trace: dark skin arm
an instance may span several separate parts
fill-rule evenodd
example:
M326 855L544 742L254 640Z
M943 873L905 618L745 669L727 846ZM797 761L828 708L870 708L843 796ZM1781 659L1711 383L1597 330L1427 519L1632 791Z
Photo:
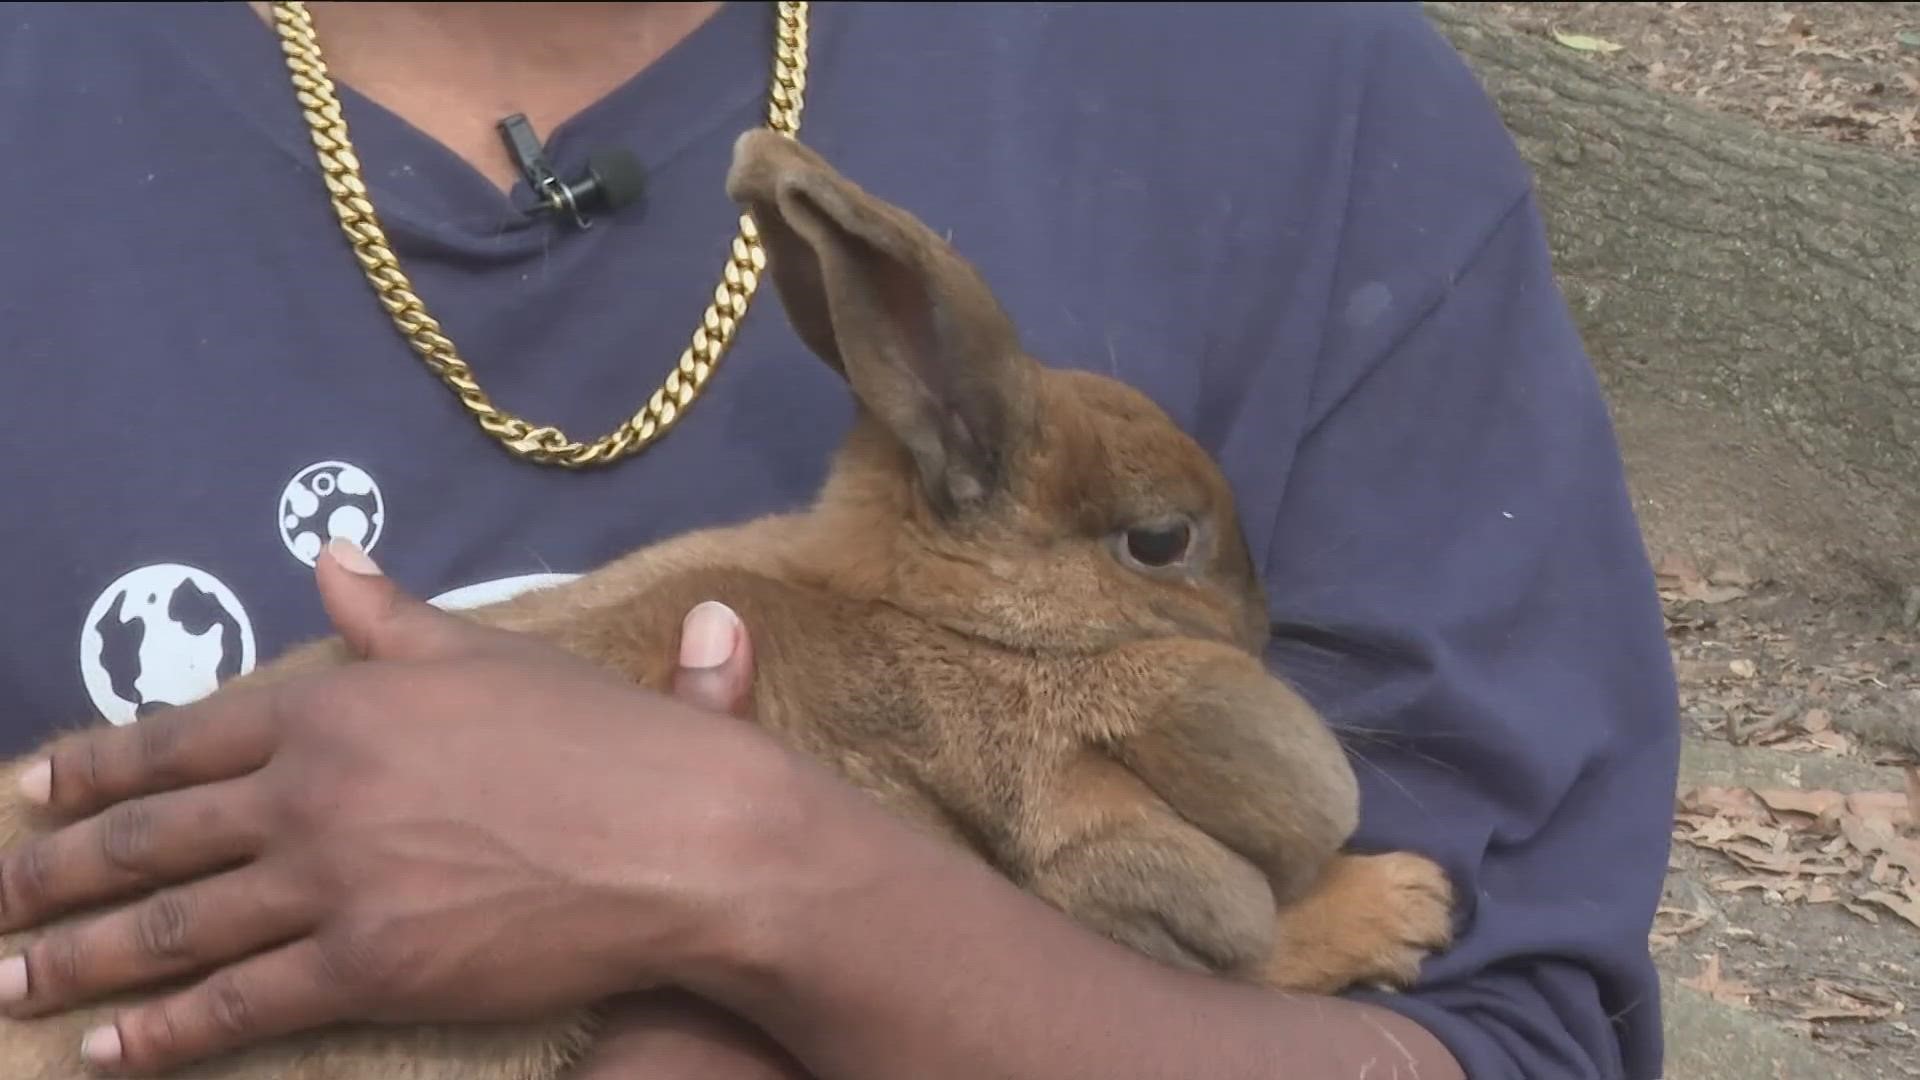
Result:
M202 977L182 992L122 1013L89 1043L104 1071L158 1073L245 1044L341 1020L501 1019L638 992L686 990L726 1011L698 1014L630 1013L627 1046L693 1054L686 1076L776 1080L759 1028L820 1080L1322 1078L1401 1075L1443 1080L1462 1074L1433 1037L1392 1013L1335 999L1288 997L1171 971L1090 934L988 870L903 826L822 769L710 710L638 692L538 643L457 620L329 557L320 560L320 585L334 623L367 661L299 683L225 696L66 742L39 779L49 800L77 823L0 860L0 896L8 929L152 883L171 888L40 941L28 952L29 996L10 1010L33 1015L187 972ZM183 947L166 959L144 953L137 922L159 903L174 904ZM595 1064L594 1080L649 1074L622 1053ZM505 920L539 920L552 934L497 936ZM140 850L104 854L109 832L145 838ZM114 815L138 815L140 829L119 831ZM239 868L214 872L237 852Z
M772 1039L731 1013L682 991L663 990L625 996L615 1002L606 1027L589 1057L566 1080L815 1080L809 1072Z
M765 931L696 987L770 1033L819 1077L841 1080L982 1080L1190 1080L1326 1080L1367 1077L1464 1080L1460 1067L1433 1035L1394 1012L1337 998L1286 995L1173 970L1089 934L978 864L932 846L906 828L867 819L857 801L836 792L822 796L845 826L811 832L819 873L806 879L818 888L794 891L767 910Z

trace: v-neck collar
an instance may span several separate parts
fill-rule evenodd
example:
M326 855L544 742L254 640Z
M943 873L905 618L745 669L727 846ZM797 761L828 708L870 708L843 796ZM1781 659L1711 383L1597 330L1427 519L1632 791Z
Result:
M651 65L550 132L541 132L549 156L563 176L578 172L591 152L619 146L634 154L645 170L657 170L723 121L746 126L765 121L750 106L763 113L772 75L776 12L770 3L729 2ZM446 146L346 84L335 82L365 181L384 227L396 241L453 249L467 256L515 257L548 242L545 221L521 212L534 203L524 180L506 194ZM277 35L242 2L160 5L153 27L213 88L218 96L311 173L318 193L324 190L309 131L298 106Z

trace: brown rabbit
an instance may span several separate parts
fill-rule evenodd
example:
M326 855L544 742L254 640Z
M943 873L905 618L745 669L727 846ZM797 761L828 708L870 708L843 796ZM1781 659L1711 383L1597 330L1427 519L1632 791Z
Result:
M761 130L739 139L726 189L759 223L779 298L802 341L849 383L861 413L811 509L689 534L633 553L575 582L466 614L547 638L657 690L667 689L683 612L702 600L720 599L741 614L755 640L755 719L782 741L818 758L894 812L963 848L1092 930L1167 963L1301 992L1332 992L1357 983L1404 986L1425 954L1450 940L1450 888L1440 868L1415 854L1356 855L1342 851L1357 818L1357 786L1342 747L1307 704L1261 665L1267 613L1227 485L1206 454L1143 395L1107 377L1045 368L1024 353L1007 318L976 272L917 219L864 193L797 141ZM188 1072L205 1080L560 1080L593 1034L585 1011L516 1025L337 1028L276 1042ZM79 1038L102 1014L98 1007L26 1023L0 1020L0 1075L10 1080L80 1080ZM342 660L331 639L298 650L239 681L258 682ZM0 780L0 844L43 830L13 796L17 761Z

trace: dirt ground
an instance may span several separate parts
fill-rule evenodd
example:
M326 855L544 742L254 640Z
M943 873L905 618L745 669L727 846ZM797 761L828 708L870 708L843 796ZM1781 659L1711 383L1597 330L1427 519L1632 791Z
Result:
M1754 581L1738 567L1702 567L1656 552L1682 693L1686 744L1665 903L1652 941L1658 959L1672 977L1726 1005L1754 1013L1846 1059L1869 1077L1920 1078L1920 780L1920 597L1903 612L1850 610L1776 582ZM1869 146L1920 164L1920 3L1508 3L1481 5L1515 27L1557 42L1652 89L1809 137Z
M1744 116L1806 136L1877 147L1899 154L1920 155L1920 3L1562 3L1490 3L1475 6L1500 13L1510 26L1557 40L1592 55L1596 62L1629 74L1648 89L1685 96L1702 105Z
M1666 560L1661 577L1682 693L1684 733L1699 767L1683 769L1666 897L1653 940L1657 958L1671 974L1724 1004L1754 1011L1852 1060L1869 1077L1920 1078L1920 886L1920 752L1920 635L1862 614L1833 610L1774 584L1749 582L1737 572L1705 574L1679 560Z

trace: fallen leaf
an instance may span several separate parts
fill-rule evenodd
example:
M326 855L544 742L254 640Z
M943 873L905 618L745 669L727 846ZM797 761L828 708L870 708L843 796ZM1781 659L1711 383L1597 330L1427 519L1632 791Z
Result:
M1712 888L1717 892L1736 893L1756 889L1764 891L1779 891L1786 882L1781 879L1766 880L1754 878L1747 879L1731 879L1712 882Z
M1773 810L1807 815L1817 819L1836 818L1847 802L1847 797L1839 792L1827 790L1769 789L1754 789L1755 796Z
M1616 43L1587 35L1571 34L1555 30L1552 36L1562 45L1579 51L1605 53L1612 53L1620 50L1624 47Z
M1824 731L1812 733L1806 737L1806 741L1828 754L1835 756L1846 756L1851 746L1851 741L1843 734L1832 729Z
M1867 1020L1883 1019L1892 1014L1891 1009L1873 1007L1865 1004L1842 1001L1836 1001L1832 1003L1804 1009L1796 1013L1797 1018L1808 1021Z
M1920 48L1920 31L1910 30L1904 30L1895 33L1895 40L1901 45L1912 48Z
M1846 811L1851 815L1866 819L1876 819L1896 828L1914 824L1914 818L1910 810L1910 797L1906 792L1876 791L1850 793L1847 797Z
M1837 1006L1818 1006L1800 1011L1795 1015L1798 1019L1810 1021L1823 1021L1865 1019L1879 1019L1888 1014L1883 1011L1857 1005L1841 1005Z
M1881 853L1896 836L1891 825L1883 818L1871 816L1849 815L1842 817L1839 822L1841 833L1856 850L1869 855Z
M1743 598L1748 595L1746 590L1736 587L1707 585L1703 584L1696 588L1691 586L1683 590L1683 595L1690 599L1711 605L1724 603Z
M1750 659L1740 658L1730 662L1728 666L1730 671L1736 676L1743 679L1750 679L1755 677L1757 673L1756 665Z
M1907 816L1907 828L1920 827L1920 766L1908 765L1904 770L1906 785L1905 793Z
M1669 553L1661 556L1655 568L1656 576L1662 580L1683 581L1700 578L1702 576L1695 562L1682 554Z
M1807 711L1802 717L1800 723L1803 730L1812 733L1822 732L1830 729L1832 725L1832 716L1826 709L1814 708Z
M1674 941L1683 936L1695 932L1708 925L1711 919L1710 914L1700 911L1693 911L1663 906L1656 912L1656 921L1667 920L1668 924L1660 926L1655 935Z
M1749 1006L1755 988L1734 980L1725 979L1721 974L1719 956L1715 954L1708 957L1699 975L1691 978L1681 978L1681 984L1704 993L1722 1003L1745 1008Z
M1856 902L1842 902L1841 906L1846 910L1862 918L1869 923L1877 926L1880 922L1880 917L1878 913Z
M1791 852L1778 852L1762 848L1755 844L1737 841L1715 846L1717 850L1752 870L1789 876L1812 875L1830 876L1846 874L1850 872L1844 865L1813 862L1807 856Z
M1904 919L1916 927L1920 927L1920 899L1905 897L1888 892L1875 892L1862 895L1858 898L1860 902L1873 904L1883 907Z
M1881 991L1865 987L1839 984L1828 979L1816 979L1814 983L1815 995L1837 999L1848 999L1877 1008L1886 1009L1890 1013L1901 1010L1900 1000ZM1863 963L1860 970L1871 971Z
M1920 881L1920 843L1913 840L1895 837L1884 843L1881 853L1891 864L1898 866Z
M1741 588L1750 587L1753 583L1753 579L1743 568L1732 566L1715 569L1707 578L1708 584Z
M1678 798L1683 811L1717 817L1730 816L1758 819L1764 816L1764 806L1748 788L1701 785L1683 791Z

